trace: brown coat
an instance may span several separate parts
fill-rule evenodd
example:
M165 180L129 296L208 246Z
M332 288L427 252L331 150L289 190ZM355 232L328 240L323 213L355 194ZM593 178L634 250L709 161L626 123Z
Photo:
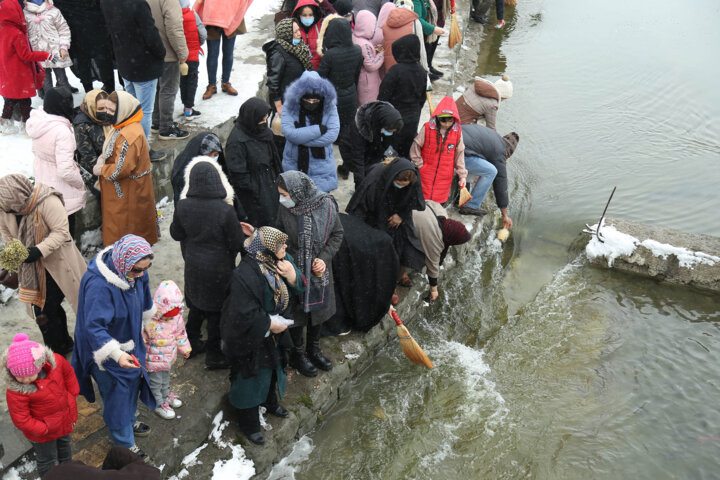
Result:
M157 215L156 211L148 143L145 138L141 123L135 122L122 128L115 143L112 156L107 159L101 173L100 184L103 225L102 230L103 245L108 246L128 234L134 234L142 237L152 245L158 241Z
M44 257L38 261L43 262L45 269L52 277L60 288L73 309L77 312L78 294L81 280L87 268L86 263L70 236L67 212L61 200L53 194L38 205L37 210L42 221L44 231L48 232L42 241L36 245ZM19 237L18 224L15 215L0 211L0 233L5 244Z
M420 63L426 71L428 70L427 57L425 47L424 38L417 14L405 8L396 8L390 12L386 21L382 28L384 39L384 67L386 73L397 63L392 53L392 44L398 39L406 35L415 34L419 37L421 46L420 59Z
M494 85L490 82L484 79L476 78L473 86L468 87L463 94L458 100L457 103L462 125L477 123L496 130L496 117L498 108L500 101L500 94Z

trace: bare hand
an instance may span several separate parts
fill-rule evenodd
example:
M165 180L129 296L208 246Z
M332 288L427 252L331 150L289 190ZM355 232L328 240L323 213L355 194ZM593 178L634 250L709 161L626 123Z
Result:
M121 357L118 360L118 365L123 368L140 368L134 362L132 357L130 354L124 353L123 353Z
M445 34L445 30L439 27L435 27L435 28L433 32L434 35L440 36Z
M388 226L391 228L396 228L402 223L402 219L399 215L395 214L392 215L392 216L388 218Z
M277 334L278 334L284 331L288 328L287 325L279 323L271 319L271 323L269 328L272 333Z
M392 317L392 312L394 312L396 311L395 307L391 304L389 307L387 314Z
M290 285L296 285L296 274L295 270L293 266L289 261L285 260L281 260L277 262L277 270L280 275L287 280Z
M191 353L190 351L183 353L183 357L186 359L188 359L190 357Z
M326 265L324 261L318 258L317 258L313 261L312 266L312 272L321 275L326 269Z
M430 291L427 298L428 301L433 302L438 298L439 294L438 288L436 287L430 287Z
M508 215L504 215L502 218L503 228L510 229L512 228L513 224L512 220Z
M241 223L241 227L244 234L249 237L250 236L254 233L255 229L255 227L248 223L242 222Z
M61 49L60 52L60 56L63 60L64 59L68 57L68 51L65 49Z
M282 116L282 112L283 106L281 101L279 100L278 100L274 102L276 107L277 115L281 117Z
M384 53L384 47L383 45L379 45L377 46L376 47L376 52L382 54Z

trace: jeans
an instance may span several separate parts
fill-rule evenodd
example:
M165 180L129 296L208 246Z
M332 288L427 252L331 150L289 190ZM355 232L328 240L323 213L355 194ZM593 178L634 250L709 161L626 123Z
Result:
M180 92L181 100L185 108L192 108L193 106L198 84L198 78L199 62L187 61L188 69L188 74L180 77Z
M174 106L180 83L180 74L179 63L175 62L165 62L162 75L158 81L154 109L152 113L152 124L157 126L161 133L166 132L171 128L173 121Z
M472 199L464 206L472 208L479 208L483 200L487 194L497 174L497 170L494 165L481 157L465 155L465 166L469 174L479 176L471 191Z
M146 138L149 139L151 122L154 108L157 84L159 80L155 79L144 82L132 82L124 78L125 86L125 90L136 98L140 102L143 113L143 117L141 122Z
M39 443L37 442L31 442L36 455L37 469L41 478L58 463L64 463L72 460L71 437L69 434L52 441Z
M222 42L222 82L225 83L229 82L233 63L233 55L235 40L236 37L228 38L223 31L219 40L207 40L207 60L208 80L210 85L216 85L217 76L218 60L221 42Z
M137 406L140 387L140 383L142 379L142 375L138 375L131 385L131 391L134 392L127 401L127 408L132 419L129 424L118 429L109 429L108 427L113 444L129 448L135 444L133 429L133 425L136 420L135 413L137 410ZM109 394L115 381L113 377L106 371L101 371L96 365L92 365L91 374L97 384L101 397L104 398ZM103 417L107 414L112 415L112 412L107 412L103 411Z
M170 392L169 386L170 382L170 371L157 371L148 373L149 379L150 389L155 399L157 407L159 407L168 400L166 400Z

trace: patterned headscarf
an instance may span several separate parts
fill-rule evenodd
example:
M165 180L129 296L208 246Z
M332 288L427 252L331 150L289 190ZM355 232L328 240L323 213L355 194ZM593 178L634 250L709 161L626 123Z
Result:
M519 142L519 136L516 132L512 132L502 137L507 146L506 147L505 158L508 159L512 156Z
M275 313L281 313L286 309L289 304L290 297L288 289L284 280L277 271L277 259L276 254L279 249L287 243L288 236L279 230L271 227L264 226L257 229L250 237L245 240L244 247L249 256L257 261L261 271L273 292L274 299L276 306Z
M135 264L144 258L153 254L150 244L144 239L136 235L129 234L114 243L111 254L113 264L117 272L132 286L135 280L127 276Z
M212 133L210 133L203 138L199 151L199 155L208 155L215 152L223 152L222 144L218 136Z
M276 26L276 42L285 50L297 58L302 64L307 71L314 70L310 58L311 54L308 45L302 42L296 45L292 45L293 35L293 24L296 20L292 18L287 18L280 21Z

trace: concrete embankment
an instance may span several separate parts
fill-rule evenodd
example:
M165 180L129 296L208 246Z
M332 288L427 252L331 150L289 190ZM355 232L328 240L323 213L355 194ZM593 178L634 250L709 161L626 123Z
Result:
M720 238L708 235L689 233L618 219L607 219L601 230L605 243L593 237L585 249L591 264L647 277L673 284L686 285L705 290L720 292Z

